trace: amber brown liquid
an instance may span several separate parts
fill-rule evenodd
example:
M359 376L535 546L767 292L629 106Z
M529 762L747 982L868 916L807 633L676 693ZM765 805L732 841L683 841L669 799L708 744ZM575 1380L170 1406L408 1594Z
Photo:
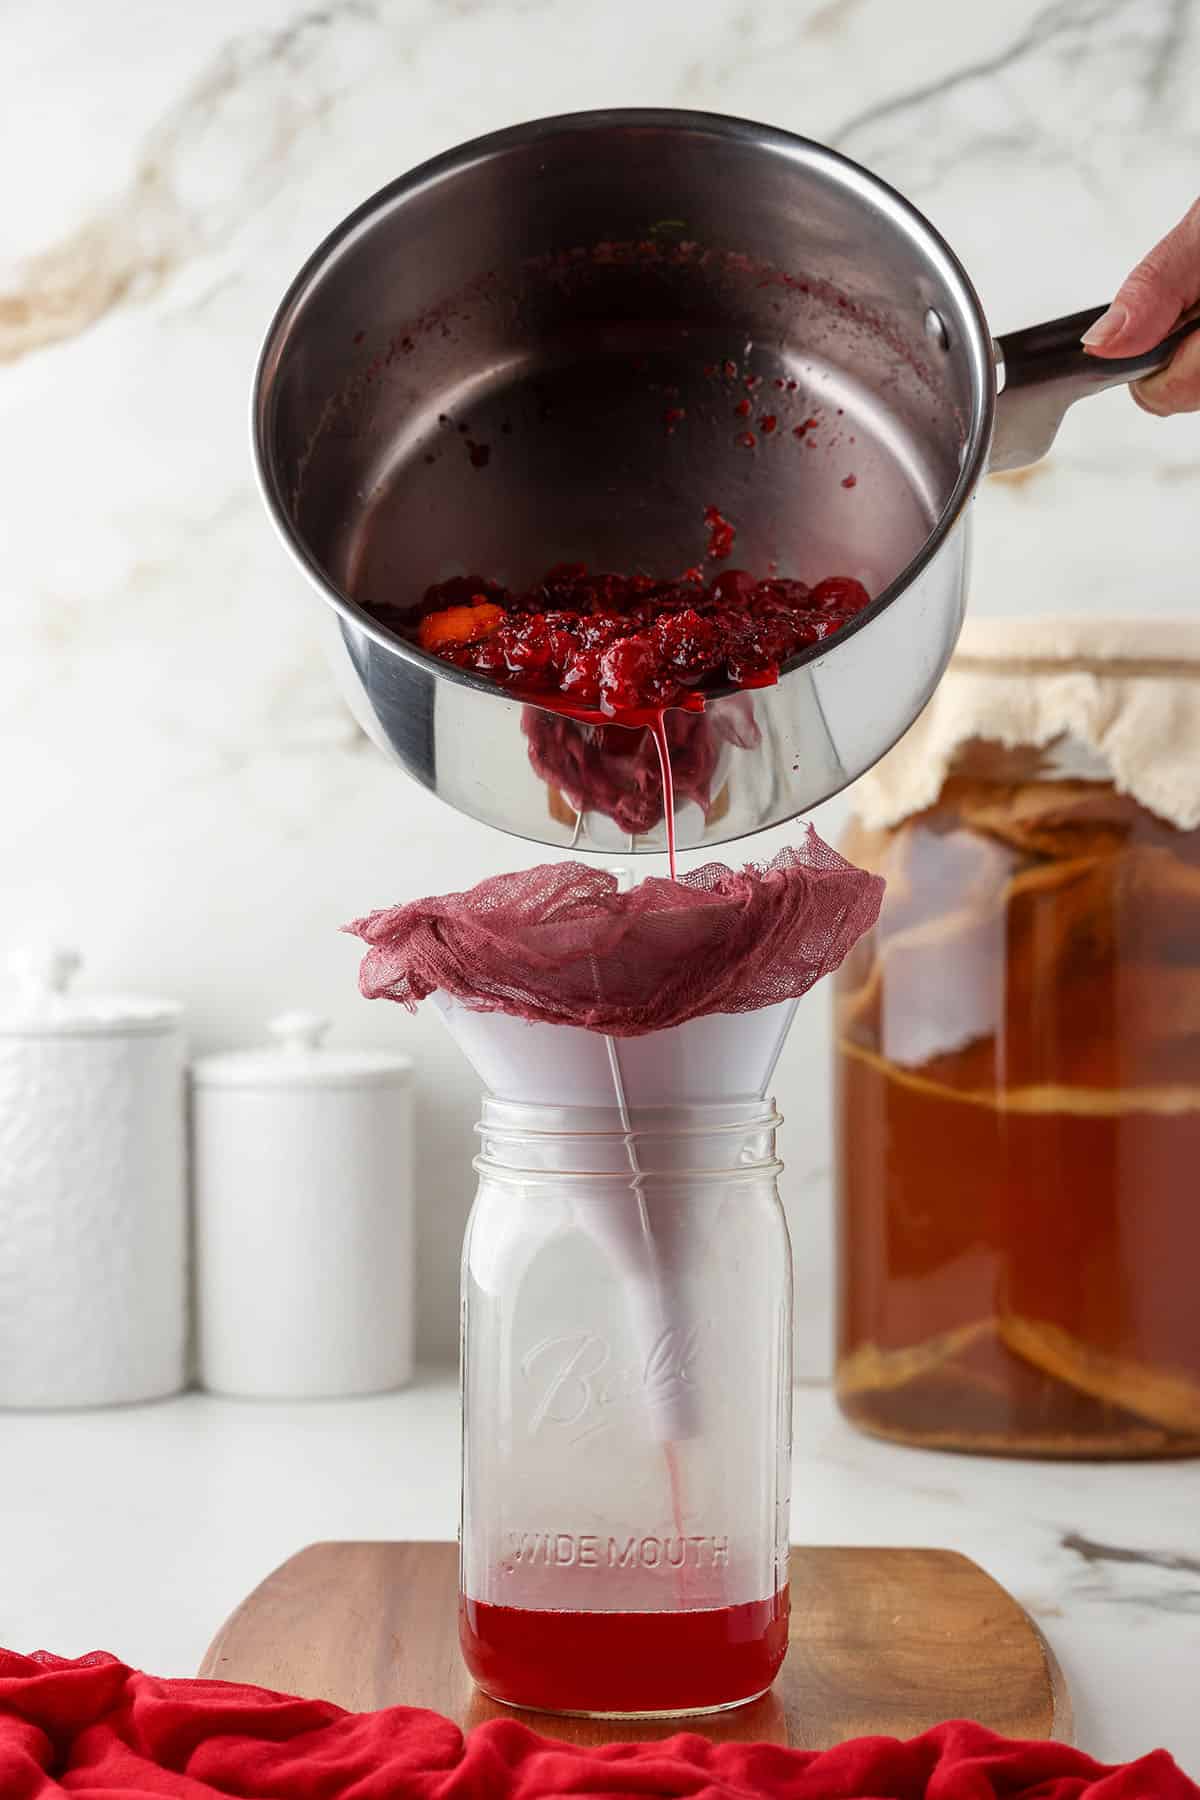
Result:
M1103 786L1063 782L1016 788L952 783L938 808L867 849L893 885L879 933L851 956L841 976L837 1098L840 1238L838 1392L843 1411L867 1430L912 1443L1023 1454L1115 1456L1200 1453L1200 833L1173 832Z

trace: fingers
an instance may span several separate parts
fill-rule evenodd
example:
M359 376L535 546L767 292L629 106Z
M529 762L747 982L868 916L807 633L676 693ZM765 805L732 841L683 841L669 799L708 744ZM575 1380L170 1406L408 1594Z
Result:
M1130 390L1137 404L1145 410L1160 416L1200 410L1200 331L1185 340L1165 369L1132 385Z
M1097 356L1118 357L1140 354L1163 339L1200 294L1200 201L1196 202L1175 228L1157 244L1127 277L1106 313L1083 335L1083 346ZM1143 384L1148 389L1167 378L1166 371Z

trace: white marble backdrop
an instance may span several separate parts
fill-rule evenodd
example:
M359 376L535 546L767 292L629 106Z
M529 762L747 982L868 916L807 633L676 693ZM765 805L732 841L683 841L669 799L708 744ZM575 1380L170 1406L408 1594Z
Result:
M355 947L335 927L368 906L469 882L513 863L515 843L458 818L383 763L350 726L315 648L311 620L250 485L246 422L250 370L262 329L283 286L320 235L359 199L406 167L460 139L539 113L615 104L688 105L757 117L834 143L904 188L960 248L998 330L1098 302L1200 189L1199 0L770 0L441 0L210 0L202 7L163 7L154 0L9 0L0 17L0 164L5 174L0 276L0 539L5 653L0 658L0 947L53 932L83 945L94 981L164 991L186 1002L199 1046L253 1042L269 1014L300 1003L334 1015L339 1040L406 1045L417 1059L421 1089L421 1333L426 1354L448 1353L456 1335L456 1254L469 1194L474 1083L434 1020L357 1000ZM1080 408L1042 469L989 487L979 506L972 604L982 610L1177 610L1196 606L1200 420L1153 421L1113 394ZM799 1277L801 1371L826 1368L830 1281L827 1017L819 992L805 1004L779 1076ZM837 802L817 822L829 834L845 814Z

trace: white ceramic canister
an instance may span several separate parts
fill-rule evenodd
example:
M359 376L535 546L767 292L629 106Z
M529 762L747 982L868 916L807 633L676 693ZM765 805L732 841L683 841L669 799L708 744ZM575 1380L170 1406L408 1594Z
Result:
M248 1397L314 1398L378 1392L401 1386L412 1376L414 1311L411 1062L400 1054L322 1049L327 1021L299 1011L279 1017L270 1026L277 1047L203 1057L192 1068L199 1372L202 1384L213 1391Z
M156 1000L80 995L68 990L80 959L72 950L23 951L10 960L20 991L15 1005L0 1013L0 1406L34 1408L97 1406L158 1398L184 1386L187 1333L187 1223L184 1046L177 1007Z

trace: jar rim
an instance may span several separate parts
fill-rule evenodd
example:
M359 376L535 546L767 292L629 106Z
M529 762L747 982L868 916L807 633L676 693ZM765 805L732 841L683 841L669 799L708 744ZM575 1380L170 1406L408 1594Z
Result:
M527 1138L575 1141L705 1137L776 1129L784 1122L773 1098L633 1107L566 1106L503 1100L484 1095L482 1115L475 1132L511 1141Z
M700 1185L728 1185L761 1180L765 1175L775 1177L784 1168L781 1159L773 1157L719 1167L640 1168L627 1170L535 1167L493 1161L481 1153L473 1159L473 1168L481 1175L527 1187L538 1186L560 1187L584 1181L594 1192L598 1183L632 1194L652 1182L659 1188L676 1184L690 1188Z
M628 1193L646 1185L758 1179L783 1167L775 1154L775 1132L782 1119L771 1099L694 1103L639 1108L545 1105L495 1100L486 1094L477 1131L484 1142L473 1164L479 1174L523 1184L602 1183Z

